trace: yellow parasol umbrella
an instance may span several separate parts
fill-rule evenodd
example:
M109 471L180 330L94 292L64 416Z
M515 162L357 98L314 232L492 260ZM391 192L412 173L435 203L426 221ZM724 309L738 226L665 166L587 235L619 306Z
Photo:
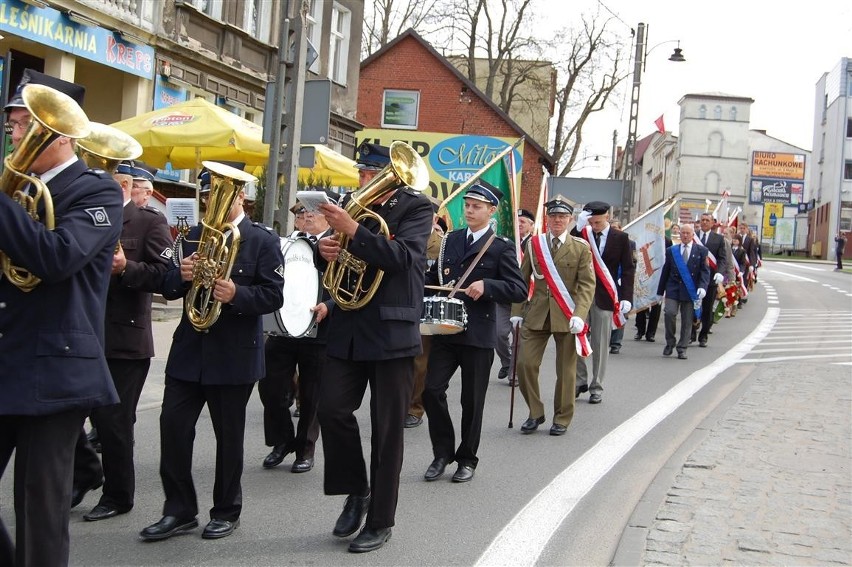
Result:
M198 98L146 113L112 124L116 128L125 132L137 140L144 149L139 159L150 165L162 168L169 161L174 169L201 168L201 161L237 161L256 166L264 165L268 162L269 145L262 142L262 127L242 118L203 99Z
M299 180L306 183L310 178L320 181L328 181L331 186L358 187L359 183L358 171L355 167L355 161L323 145L303 144L302 147L312 147L315 151L314 168L299 168Z

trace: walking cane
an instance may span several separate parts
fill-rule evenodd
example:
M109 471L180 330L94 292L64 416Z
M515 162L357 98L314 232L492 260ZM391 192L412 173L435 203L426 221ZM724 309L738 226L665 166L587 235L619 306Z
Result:
M510 410L508 428L513 428L513 415L515 391L517 366L517 358L519 338L519 331L520 325L513 325L512 337L513 337L511 371L510 385L511 389L510 400Z

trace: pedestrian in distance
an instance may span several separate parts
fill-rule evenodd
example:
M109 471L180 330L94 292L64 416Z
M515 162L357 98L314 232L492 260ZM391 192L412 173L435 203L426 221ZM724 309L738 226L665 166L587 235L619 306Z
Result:
M834 240L835 240L835 246L836 268L839 271L843 269L842 261L847 241L847 237L842 231L838 231L838 233Z

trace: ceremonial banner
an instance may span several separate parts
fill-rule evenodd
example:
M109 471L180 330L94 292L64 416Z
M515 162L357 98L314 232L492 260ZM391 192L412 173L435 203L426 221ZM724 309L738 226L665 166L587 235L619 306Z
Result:
M665 216L675 202L671 199L650 210L630 223L623 229L636 244L636 265L633 301L633 312L642 310L660 302L662 297L656 294L660 278L660 273L665 260L665 237L666 229Z

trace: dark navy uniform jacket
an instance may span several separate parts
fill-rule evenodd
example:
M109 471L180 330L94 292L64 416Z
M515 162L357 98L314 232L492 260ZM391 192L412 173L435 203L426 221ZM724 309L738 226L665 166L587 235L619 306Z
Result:
M360 224L354 237L349 243L348 251L368 264L364 282L372 282L378 268L384 271L383 279L373 299L362 309L347 311L337 306L331 311L328 325L327 354L342 359L357 361L387 360L418 355L422 350L419 326L423 305L426 244L432 229L433 212L431 202L408 187L397 190L376 212L388 225L390 239L376 232L378 223L369 218ZM318 254L318 267L322 272L327 268ZM343 207L350 197L346 196L343 201Z
M496 318L496 303L517 303L525 300L527 296L527 286L522 277L518 263L514 244L507 239L496 237L464 282L462 288L481 279L484 283L484 295L475 301L462 292L458 293L453 297L463 300L468 318L467 328L464 332L448 335L436 335L432 339L484 348L495 349L497 341ZM451 281L458 282L493 233L490 228L465 252L467 229L452 231L446 235L442 258L432 266L426 277L426 284L439 285L439 270L445 286Z
M240 244L230 278L236 286L236 294L231 303L222 306L219 318L209 329L200 332L194 329L184 310L181 320L174 334L165 373L175 379L209 385L237 385L254 383L265 375L262 315L280 309L283 303L283 258L278 235L262 225L252 222L247 216L237 225L240 232ZM184 297L191 287L191 282L182 282L179 267L173 267L165 274L161 291L165 298L170 300ZM195 253L202 227L196 226L191 229L184 244L184 255Z
M150 358L154 356L154 349L151 325L151 313L152 291L158 291L164 274L172 265L172 240L167 221L164 216L154 209L138 207L131 200L123 207L123 226L120 240L127 262L123 275L112 275L107 300L106 323L106 358L133 359Z
M33 221L24 209L5 194L0 195L0 247L16 265L28 269L43 281L32 290L25 293L0 276L0 415L43 415L81 408L85 409L117 403L117 397L104 355L104 327L105 305L114 249L121 230L122 192L116 182L105 172L88 170L84 163L78 159L48 182L54 205L56 229L50 232L42 223Z

